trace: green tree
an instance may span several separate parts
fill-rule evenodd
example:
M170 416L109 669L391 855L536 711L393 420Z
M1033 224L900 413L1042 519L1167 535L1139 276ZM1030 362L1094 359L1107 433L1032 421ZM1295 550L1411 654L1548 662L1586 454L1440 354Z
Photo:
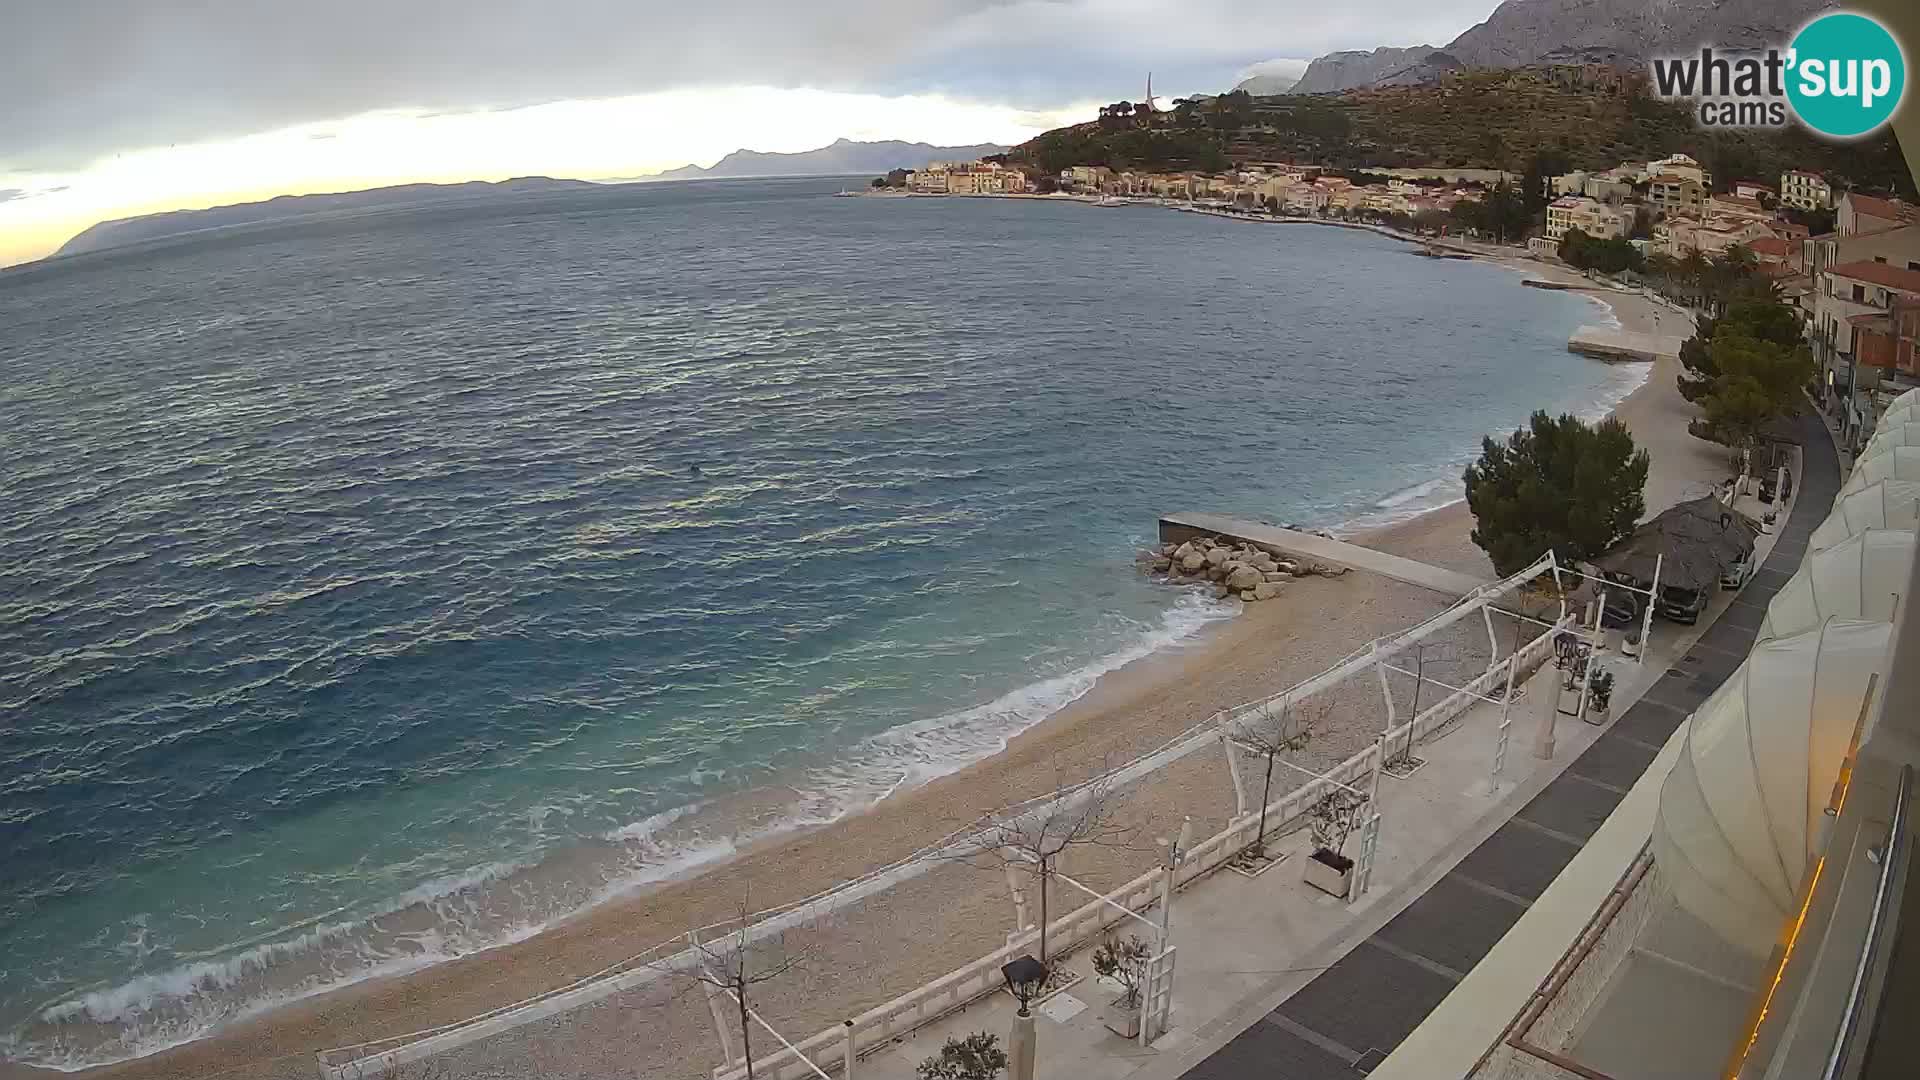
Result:
M997 1036L984 1032L978 1032L963 1038L948 1038L939 1053L922 1061L917 1070L922 1080L993 1080L1008 1067L1008 1055L999 1047Z
M1487 553L1501 575L1517 573L1550 549L1561 559L1593 559L1630 534L1645 508L1644 488L1650 464L1649 454L1637 448L1625 425L1613 417L1591 426L1568 414L1554 419L1543 411L1534 413L1529 426L1515 431L1504 443L1485 438L1482 457L1464 471L1468 503L1477 523L1470 538Z
M1708 359L1714 374L1708 392L1699 399L1705 413L1707 437L1739 449L1750 445L1767 422L1792 410L1797 404L1801 389L1813 378L1814 366L1809 349L1799 340L1797 315L1783 303L1748 302L1735 305L1715 324L1710 342Z
M1700 402L1710 394L1720 372L1712 357L1711 345L1715 329L1715 319L1704 317L1697 321L1694 334L1681 345L1679 357L1683 369L1677 378L1679 392L1688 402Z
M1563 236L1558 246L1558 256L1569 265L1584 271L1594 267L1592 248L1597 242L1580 228L1570 228Z

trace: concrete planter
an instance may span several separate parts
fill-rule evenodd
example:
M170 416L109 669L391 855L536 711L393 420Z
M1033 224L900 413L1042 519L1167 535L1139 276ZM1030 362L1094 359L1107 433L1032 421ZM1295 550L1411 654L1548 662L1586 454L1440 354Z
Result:
M1102 1018L1106 1027L1115 1034L1127 1039L1138 1038L1141 1019L1141 1010L1138 1002L1128 1006L1125 995L1113 999L1103 1010Z
M1302 879L1308 884L1334 897L1344 899L1349 895L1354 861L1336 853L1319 848L1302 863Z

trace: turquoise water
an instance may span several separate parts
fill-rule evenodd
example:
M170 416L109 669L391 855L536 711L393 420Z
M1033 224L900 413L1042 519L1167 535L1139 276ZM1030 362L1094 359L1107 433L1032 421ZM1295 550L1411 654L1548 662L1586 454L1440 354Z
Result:
M672 183L377 215L190 241L0 275L0 1032L5 1057L66 1068L147 1053L289 998L513 939L609 893L724 856L738 838L831 818L988 754L1128 660L1185 639L1234 610L1140 578L1131 561L1161 512L1190 507L1321 526L1383 520L1450 500L1483 432L1517 425L1535 406L1596 413L1640 377L1566 353L1568 333L1605 315L1579 297L1529 290L1502 268L1417 258L1395 240L1332 228L1251 225L1150 209L963 199L832 199L837 182ZM795 789L777 812L714 835L690 809L777 782Z

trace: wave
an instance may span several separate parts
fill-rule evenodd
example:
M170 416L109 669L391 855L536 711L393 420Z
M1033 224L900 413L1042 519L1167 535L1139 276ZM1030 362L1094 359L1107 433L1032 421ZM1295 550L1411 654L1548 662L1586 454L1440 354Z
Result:
M728 859L747 843L830 822L998 753L1015 737L1090 692L1100 677L1162 650L1189 642L1210 624L1234 616L1238 608L1185 592L1153 626L1144 626L1126 645L1078 668L1030 683L982 705L934 716L867 738L843 753L844 763L812 769L794 788L800 797L769 822L737 834L715 835L703 818L701 803L673 808L604 832L595 843L550 852L542 861L498 863L427 881L353 918L312 920L298 931L221 954L205 954L173 967L87 990L41 1008L26 1022L0 1037L0 1059L70 1072L142 1057L205 1037L226 1025L306 998L521 941L608 900Z

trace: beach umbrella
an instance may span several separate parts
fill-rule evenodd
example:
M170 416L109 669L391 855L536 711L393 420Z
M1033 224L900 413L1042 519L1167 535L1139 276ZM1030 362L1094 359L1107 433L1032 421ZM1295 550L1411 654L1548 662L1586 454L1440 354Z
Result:
M1881 480L1920 481L1920 446L1887 447L1874 458L1857 460L1842 490L1843 495L1861 490Z
M1839 544L1809 554L1771 601L1757 637L1762 641L1815 629L1828 618L1882 622L1892 620L1899 592L1905 588L1914 557L1916 534L1912 530L1867 529Z
M1663 784L1651 841L1655 864L1680 906L1728 942L1755 956L1766 956L1795 910L1796 895L1820 850L1822 825L1832 790L1849 749L1870 679L1881 667L1892 630L1890 623L1831 620L1814 629L1757 644L1746 662L1692 715L1681 754Z
M1835 545L1869 528L1914 530L1920 527L1920 481L1882 480L1836 498L1833 510L1808 538L1808 551L1813 552Z

